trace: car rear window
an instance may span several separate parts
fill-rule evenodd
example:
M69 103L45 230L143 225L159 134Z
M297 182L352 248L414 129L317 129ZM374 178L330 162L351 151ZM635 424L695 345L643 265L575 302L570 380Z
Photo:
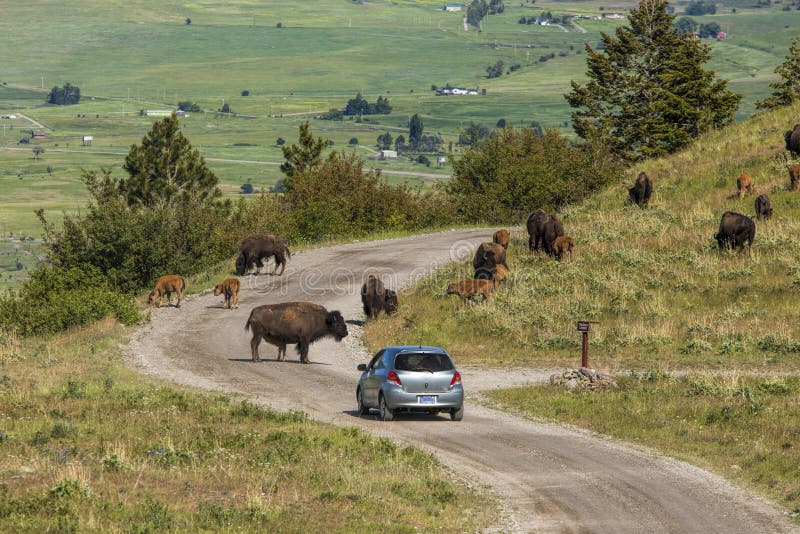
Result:
M395 369L401 371L416 371L433 372L454 370L454 367L449 357L443 354L429 353L400 353L395 360Z

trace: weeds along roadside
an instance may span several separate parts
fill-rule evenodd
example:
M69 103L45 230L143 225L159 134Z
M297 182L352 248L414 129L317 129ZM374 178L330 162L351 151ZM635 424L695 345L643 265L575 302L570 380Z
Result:
M119 346L131 331L109 319L49 337L3 338L0 346L0 429L0 472L4 474L0 490L0 531L90 530L107 531L177 531L198 530L293 531L324 530L336 532L434 530L445 524L453 531L476 531L496 521L494 501L456 481L431 455L413 447L399 446L384 438L373 438L359 430L313 422L300 412L274 412L231 394L193 392L189 389L150 383L123 367Z

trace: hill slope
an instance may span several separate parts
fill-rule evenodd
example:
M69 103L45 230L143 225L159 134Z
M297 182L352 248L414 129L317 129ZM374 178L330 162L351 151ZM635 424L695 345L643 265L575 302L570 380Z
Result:
M448 282L471 276L471 266L465 262L441 270L401 294L401 307L394 317L376 322L365 330L371 347L402 343L445 345L461 362L506 365L548 366L579 362L580 338L573 322L579 319L598 321L591 335L591 364L611 368L666 366L684 367L733 365L767 370L796 369L800 335L798 291L800 287L800 193L788 190L788 176L783 158L783 132L798 120L800 106L755 117L719 132L709 134L681 153L646 163L631 170L627 183L615 185L596 197L561 214L567 233L576 240L575 259L563 263L527 254L527 232L517 232L508 253L513 279L489 304L458 309L457 299L444 294ZM713 238L725 209L753 215L754 195L739 201L735 194L737 176L744 170L754 176L756 194L769 193L775 215L770 222L758 222L752 256L718 250ZM655 194L647 211L625 205L627 188L641 169L655 179Z

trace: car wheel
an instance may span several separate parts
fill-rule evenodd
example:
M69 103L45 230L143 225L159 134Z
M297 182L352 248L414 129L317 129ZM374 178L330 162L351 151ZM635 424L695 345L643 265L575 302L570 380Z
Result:
M363 394L361 389L359 388L357 392L357 400L359 415L363 416L368 415L370 411L369 407L366 406L363 401Z
M459 408L455 409L455 408L450 411L451 420L454 421L462 421L464 412L464 408L463 403Z
M392 421L394 418L394 412L386 405L385 396L381 395L379 403L379 408L380 418L384 421Z

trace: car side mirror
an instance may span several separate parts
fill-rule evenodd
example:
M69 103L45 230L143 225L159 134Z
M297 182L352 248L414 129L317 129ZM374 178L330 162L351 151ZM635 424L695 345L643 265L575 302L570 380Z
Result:
M362 364L358 364L357 369L359 371L366 371L367 367L367 365L363 363Z

